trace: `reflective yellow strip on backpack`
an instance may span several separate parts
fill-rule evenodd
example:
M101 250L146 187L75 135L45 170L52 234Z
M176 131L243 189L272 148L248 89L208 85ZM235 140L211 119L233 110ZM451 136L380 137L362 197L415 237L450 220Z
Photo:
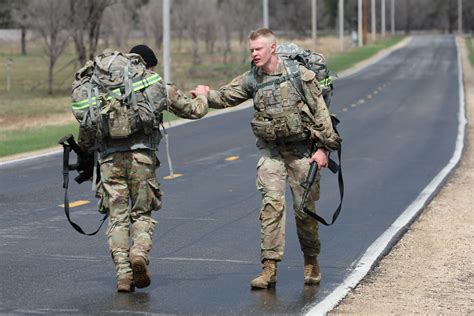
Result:
M162 80L162 79L157 73L146 78L140 80L134 83L133 84L133 91L138 91L145 88L150 86Z
M332 82L332 77L328 77L324 79L319 81L319 85L322 87L329 86Z
M154 74L152 75L147 77L143 79L141 79L137 81L132 84L134 93L135 92L141 90L150 86L162 80L162 79L158 74ZM93 97L91 99L87 98L80 101L74 102L71 104L73 110L80 110L88 107L92 105L96 105L96 99L97 98ZM112 92L118 95L122 94L121 93L119 88L112 90ZM112 96L108 96L106 100L109 100L113 98Z
M83 109L96 104L96 99L97 98L93 97L90 99L88 98L77 102L73 102L72 105L71 104L73 110L78 110Z

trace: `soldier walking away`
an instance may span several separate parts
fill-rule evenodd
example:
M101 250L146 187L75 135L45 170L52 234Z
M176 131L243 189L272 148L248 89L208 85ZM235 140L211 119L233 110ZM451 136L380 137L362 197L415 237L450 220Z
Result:
M73 111L80 124L78 145L84 150L95 151L100 169L100 180L97 185L96 195L99 199L99 212L109 214L109 221L106 233L111 254L116 267L117 283L117 292L133 292L135 288L143 288L150 285L150 276L148 270L149 258L156 221L152 218L151 213L161 208L161 193L155 172L160 163L157 156L158 145L161 138L159 126L162 121L162 113L165 109L183 118L196 119L203 117L208 111L206 96L197 91L195 99L189 98L172 84L165 86L160 77L152 70L158 63L153 51L147 45L139 45L132 48L129 54L106 50L89 62L76 75L76 81L73 87ZM116 81L109 84L108 79Z
M262 196L262 203L260 212L261 230L261 260L264 271L250 282L253 289L268 288L277 282L277 262L282 260L284 254L285 236L285 188L287 179L291 189L299 241L304 257L304 283L310 285L319 284L321 276L317 258L320 252L320 244L317 222L299 209L304 189L300 184L304 182L312 161L316 162L320 169L328 166L328 153L339 148L341 140L333 129L329 112L322 95L322 91L314 72L299 64L292 64L275 53L276 41L273 32L265 27L249 33L249 44L252 60L251 70L235 78L228 84L217 90L208 90L208 100L210 108L223 108L235 106L249 99L253 99L255 111L251 124L261 155L257 165L256 185ZM320 176L318 171L316 183L312 187L306 206L310 210L315 212L315 201L319 199L319 180ZM196 93L210 88L201 85L197 87Z

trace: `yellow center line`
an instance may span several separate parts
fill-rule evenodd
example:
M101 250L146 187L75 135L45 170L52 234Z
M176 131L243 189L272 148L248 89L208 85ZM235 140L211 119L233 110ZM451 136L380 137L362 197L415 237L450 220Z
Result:
M69 205L70 208L81 206L87 204L88 204L91 202L87 200L77 200L79 201L70 202ZM64 208L64 204L62 204L58 206L60 206L60 207Z
M237 160L240 158L237 156L230 156L224 159L227 161L232 161Z
M172 175L164 176L163 179L170 180L183 176L184 175L179 173L175 173Z

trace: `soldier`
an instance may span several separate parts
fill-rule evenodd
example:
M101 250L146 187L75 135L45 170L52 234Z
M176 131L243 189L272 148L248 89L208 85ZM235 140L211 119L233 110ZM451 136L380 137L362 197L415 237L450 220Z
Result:
M260 212L261 230L261 260L264 271L251 281L251 288L267 288L277 282L277 262L282 260L284 252L285 220L285 183L288 178L292 194L299 242L304 256L304 284L319 284L321 277L317 257L320 252L320 243L318 233L318 223L299 209L304 190L300 185L305 179L312 161L316 161L320 169L328 166L328 153L335 150L339 147L341 140L333 130L329 112L322 96L315 73L300 65L297 70L301 80L301 87L296 87L290 80L289 72L281 58L276 55L276 43L274 34L270 29L262 28L249 33L249 46L254 66L250 70L219 89L208 91L208 102L210 108L223 108L237 105L248 99L253 99L255 110L254 118L251 123L261 155L257 165L257 174L256 185L262 196L262 204ZM315 213L315 201L319 199L319 172L307 203L308 208ZM209 87L199 85L196 91L206 91ZM315 141L317 148L313 153L310 149Z
M117 281L117 292L133 292L135 288L143 288L150 285L150 278L147 267L149 263L149 253L152 246L152 237L156 222L151 215L151 211L161 209L161 194L155 172L156 168L159 164L157 156L157 147L161 132L156 128L150 136L142 132L137 132L124 139L106 139L107 147L99 149L100 157L99 161L101 177L97 190L97 197L99 197L99 211L109 215L109 222L107 232L109 248L116 267ZM191 119L199 119L208 113L207 98L198 90L194 99L189 98L171 84L165 87L160 80L147 87L145 92L153 101L157 108L165 109L161 106L165 101L168 110L180 117ZM154 75L153 69L157 64L157 59L153 51L147 45L139 45L132 48L130 52L141 56L146 65L147 73ZM95 141L95 135L88 135L87 131L80 129L79 134L79 143L82 148L91 148ZM128 242L131 236L131 248Z

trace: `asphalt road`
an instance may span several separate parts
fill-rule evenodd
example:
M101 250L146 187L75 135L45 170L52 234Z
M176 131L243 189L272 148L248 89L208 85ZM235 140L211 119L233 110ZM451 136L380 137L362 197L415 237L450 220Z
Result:
M290 196L288 195L287 233L285 259L279 264L277 289L251 292L249 282L259 271L259 215L260 197L255 188L255 169L259 154L249 126L252 108L211 117L169 130L174 170L184 175L171 181L162 179L168 173L164 150L160 153L162 165L158 172L164 194L164 208L153 216L158 220L151 260L152 283L150 287L131 294L116 293L114 269L103 231L95 237L80 236L68 224L61 207L63 195L60 154L0 166L0 273L2 284L0 291L0 313L88 314L151 313L178 314L298 314L322 299L341 283L367 248L399 215L448 162L453 153L458 127L458 73L454 38L449 36L425 36L414 38L408 45L356 74L337 81L335 96L330 109L342 120L340 130L344 139L343 165L346 184L344 207L338 222L330 228L320 227L322 250L320 260L323 278L320 287L304 287L302 254L297 241ZM77 186L71 181L70 200L88 200L92 203L70 209L74 219L87 231L95 229L101 216L95 211L95 199L88 185ZM339 200L335 176L323 171L322 198L317 206L327 218ZM236 160L225 160L231 156L239 156Z

